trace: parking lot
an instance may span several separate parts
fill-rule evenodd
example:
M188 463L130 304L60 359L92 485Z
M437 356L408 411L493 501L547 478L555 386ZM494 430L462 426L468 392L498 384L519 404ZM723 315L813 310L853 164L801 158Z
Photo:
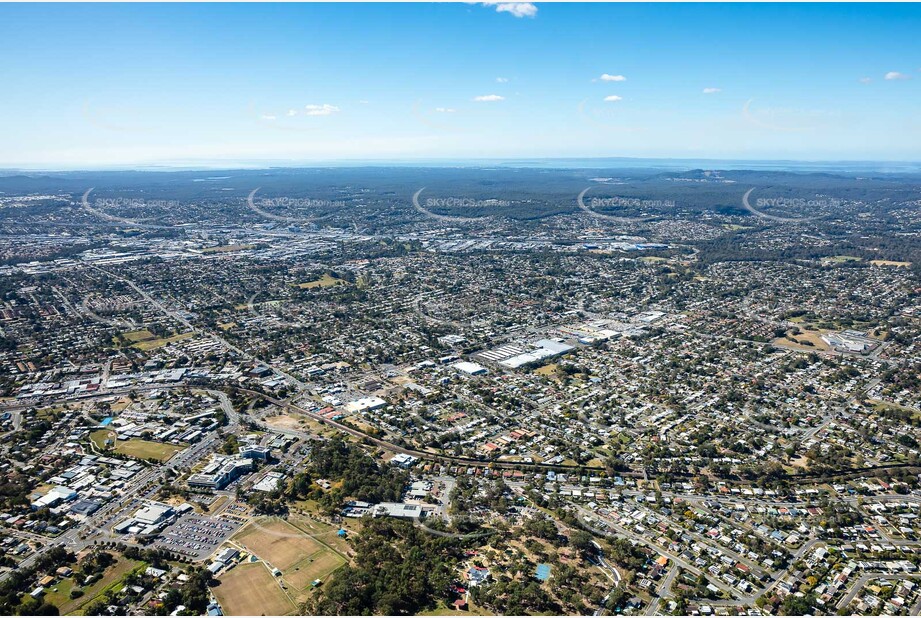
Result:
M195 514L187 514L163 531L155 542L156 546L185 555L196 560L202 560L212 553L240 527L239 523L227 519Z

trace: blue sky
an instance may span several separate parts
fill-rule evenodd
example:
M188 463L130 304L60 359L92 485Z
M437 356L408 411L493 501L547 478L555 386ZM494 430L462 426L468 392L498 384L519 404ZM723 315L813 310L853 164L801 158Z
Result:
M733 159L864 160L921 160L921 5L840 4L535 4L443 4L326 4L0 5L0 136L0 166L62 168L152 164L295 163L338 160L535 157L676 157Z

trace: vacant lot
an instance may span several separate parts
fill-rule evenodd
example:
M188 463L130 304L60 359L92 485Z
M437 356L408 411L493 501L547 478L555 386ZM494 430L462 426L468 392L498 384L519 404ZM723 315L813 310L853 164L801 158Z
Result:
M820 331L803 331L796 335L789 335L795 340L793 341L785 337L778 338L773 341L774 345L802 351L825 351L829 349L828 343L821 339L821 335L832 331L822 330Z
M308 289L320 287L330 287L345 284L344 280L332 277L325 273L321 278L313 281L297 284L297 287L304 289Z
M117 441L115 448L115 452L129 456L145 459L154 459L158 461L166 461L176 452L182 450L182 447L170 444L166 444L138 439L131 439L126 441Z
M219 578L221 584L211 589L223 609L224 615L288 615L296 612L296 607L284 592L264 564L260 563L239 564Z
M133 343L154 339L155 335L145 328L140 330L132 331L124 333L122 336L124 339Z
M254 554L282 571L286 571L307 557L325 548L314 540L310 538L302 531L282 520L275 520L268 519L259 521L257 525L249 525L233 539Z
M875 266L891 266L898 267L907 268L911 266L911 262L900 261L882 260L871 260L871 264Z
M554 363L550 363L534 370L534 373L540 375L544 376L549 377L555 376L558 368L558 364Z
M265 421L269 426L284 429L296 429L300 430L307 429L314 433L324 436L335 434L336 430L307 416L290 413L285 414L281 414L265 418Z
M161 347L174 342L179 341L193 337L195 333L190 332L179 334L164 338L158 338L142 341L135 343L133 347L138 348L136 349L147 351Z

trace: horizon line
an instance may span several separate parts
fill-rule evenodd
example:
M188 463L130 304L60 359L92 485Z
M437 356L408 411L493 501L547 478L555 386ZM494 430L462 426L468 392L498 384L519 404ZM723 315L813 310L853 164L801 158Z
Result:
M903 159L811 159L765 158L668 157L593 156L521 157L437 157L413 158L351 158L304 160L280 159L251 159L245 160L133 163L121 165L77 166L54 166L23 164L16 166L0 166L0 174L21 173L133 172L168 172L191 171L236 170L254 171L259 170L337 167L366 167L409 166L423 167L448 165L455 166L461 165L468 166L500 165L515 168L538 164L559 163L574 169L594 169L593 162L612 162L662 164L676 165L692 163L741 165L750 164L797 167L810 166L838 166L842 168L876 166L918 167L921 172L921 160Z

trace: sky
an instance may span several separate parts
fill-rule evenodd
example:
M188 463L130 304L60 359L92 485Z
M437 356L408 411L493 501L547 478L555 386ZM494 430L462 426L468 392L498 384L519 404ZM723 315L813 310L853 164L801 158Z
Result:
M393 4L0 4L0 167L58 169L164 165L279 164L340 161L600 157L902 161L921 161L921 4L681 4L417 3Z

